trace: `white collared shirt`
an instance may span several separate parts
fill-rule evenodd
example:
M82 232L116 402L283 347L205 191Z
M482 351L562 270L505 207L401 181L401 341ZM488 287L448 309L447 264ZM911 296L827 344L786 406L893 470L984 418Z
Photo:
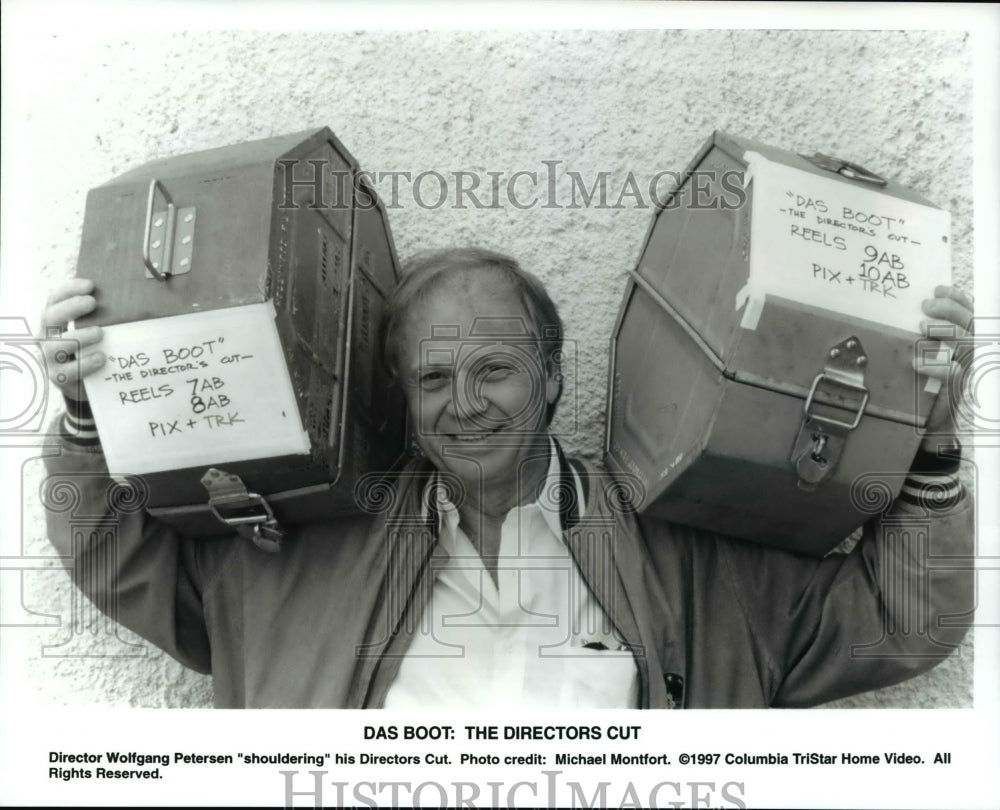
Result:
M472 543L460 527L458 510L446 501L440 511L439 541L429 562L436 577L422 623L386 696L385 707L544 707L635 708L638 700L638 673L631 651L621 649L610 619L592 595L563 539L558 501L553 499L560 479L558 456L551 441L550 464L540 500L511 510L502 522L496 586ZM573 470L578 504L583 505L581 481ZM433 481L425 495L437 496Z

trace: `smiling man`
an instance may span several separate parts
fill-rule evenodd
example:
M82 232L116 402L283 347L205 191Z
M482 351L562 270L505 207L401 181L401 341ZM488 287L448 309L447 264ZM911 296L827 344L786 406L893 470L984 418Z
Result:
M628 707L637 703L638 671L633 657L581 572L563 536L579 519L575 512L583 502L582 468L572 469L547 430L561 394L562 323L542 284L507 257L479 250L459 250L431 255L414 264L388 305L383 331L386 361L403 388L421 449L438 473L428 484L423 500L438 539L429 559L434 581L424 615L424 632L414 635L385 699L388 707L435 705L467 706Z
M109 480L85 402L68 402L63 450L47 458L51 474L78 476L82 512L105 516L85 542L74 547L66 510L49 510L49 539L72 564L76 583L101 604L116 606L115 618L186 664L214 677L216 705L223 707L737 707L806 706L894 683L932 667L958 645L974 602L973 569L958 565L928 573L928 559L971 557L971 509L956 476L957 450L942 454L938 443L926 440L894 508L866 527L864 537L849 554L809 558L638 516L630 508L619 484L589 463L567 459L548 429L561 393L562 324L543 286L507 256L471 249L432 254L414 262L388 304L383 329L384 360L403 389L421 456L394 479L392 496L376 506L359 494L359 516L290 527L280 555L269 555L237 536L190 540L144 514L114 512ZM51 377L65 390L102 365L99 331L70 334L82 347L79 365L61 361L59 341L45 342ZM89 284L74 280L55 292L42 325L60 328L96 306ZM961 329L971 323L971 303L948 287L923 304L929 317ZM943 396L930 419L934 434L948 432L951 409ZM105 578L92 576L110 561L115 565Z
M510 260L481 251L465 250L436 255L415 266L389 302L383 332L386 362L404 388L410 416L423 452L437 469L451 473L464 487L464 496L458 507L463 531L470 535L495 579L500 522L507 511L530 498L549 466L549 443L547 428L562 390L557 358L562 348L562 325L555 308L540 284Z

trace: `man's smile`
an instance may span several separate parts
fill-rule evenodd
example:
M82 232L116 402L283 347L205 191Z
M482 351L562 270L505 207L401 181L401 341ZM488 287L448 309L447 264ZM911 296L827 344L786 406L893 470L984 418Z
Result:
M502 428L498 427L491 430L467 433L445 434L447 439L465 443L478 443L483 441L487 438L499 432Z

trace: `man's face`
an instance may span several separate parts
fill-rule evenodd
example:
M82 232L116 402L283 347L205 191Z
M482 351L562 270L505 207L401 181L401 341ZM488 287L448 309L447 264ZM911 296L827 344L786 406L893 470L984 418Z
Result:
M458 476L470 494L479 492L479 486L507 489L516 485L524 461L548 458L546 410L558 395L558 383L548 374L527 313L515 293L486 279L457 280L453 288L444 284L409 313L401 328L399 370L410 414L422 450L437 468Z

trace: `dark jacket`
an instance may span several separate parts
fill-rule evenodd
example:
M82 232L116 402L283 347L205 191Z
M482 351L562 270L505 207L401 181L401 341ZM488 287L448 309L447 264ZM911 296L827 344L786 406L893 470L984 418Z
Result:
M904 512L900 506L867 526L864 537L850 554L814 559L640 517L617 505L612 480L591 466L575 462L587 489L586 509L563 534L586 581L634 653L640 676L640 706L649 708L806 706L895 683L932 667L962 640L964 621L943 627L940 619L972 611L974 573L969 565L942 566L930 577L929 559L971 558L971 509L967 501L940 514ZM381 513L290 527L281 553L268 555L237 535L193 540L146 516L138 501L108 479L102 455L66 447L50 459L47 487L49 538L71 567L78 585L108 614L194 670L212 674L218 707L380 707L399 666L432 589L427 560L437 535L420 510L420 493L428 478L415 469L400 476ZM68 485L75 497L53 497Z

